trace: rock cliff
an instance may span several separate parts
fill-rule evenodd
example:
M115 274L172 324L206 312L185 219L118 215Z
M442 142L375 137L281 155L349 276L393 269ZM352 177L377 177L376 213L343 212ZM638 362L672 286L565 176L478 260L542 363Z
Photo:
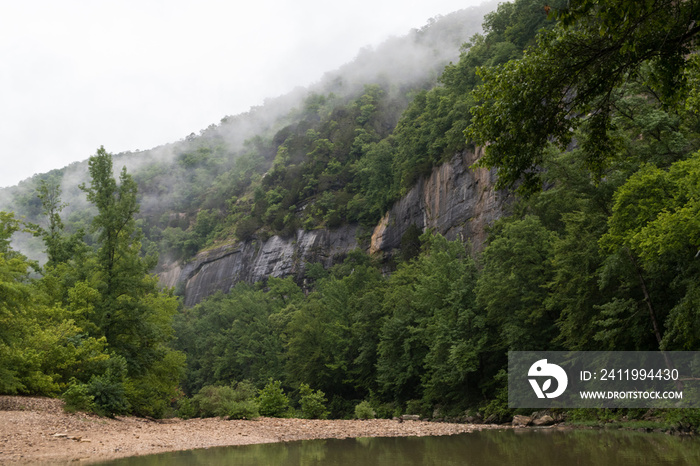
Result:
M473 170L468 167L481 156L479 152L467 151L456 155L453 159L434 169L430 175L421 179L403 198L396 202L374 229L368 251L389 258L400 245L402 237L412 224L422 231L430 228L450 239L468 240L476 251L482 249L486 236L486 227L501 216L507 198L494 190L495 173L484 169ZM272 237L265 241L248 241L224 245L212 250L202 252L185 265L173 264L160 274L162 285L184 289L186 306L192 306L219 290L227 292L239 281L253 283L268 277L294 276L302 280L306 263L321 262L326 268L343 260L347 253L359 246L356 236L358 226L347 225L333 230L299 230L293 238Z
M348 252L358 247L356 236L357 225L349 225L333 230L315 230L309 231L299 230L293 238L273 236L266 241L248 241L224 245L212 250L199 253L193 260L183 265L175 264L160 275L161 284L170 287L184 287L185 306L192 306L218 291L228 292L235 284L241 281L253 283L268 277L283 277L292 275L299 279L303 277L306 263L321 262L326 268L342 260Z
M391 255L392 251L400 246L401 238L412 224L422 231L432 229L450 240L458 239L470 243L474 251L481 251L486 239L486 228L502 215L503 208L507 202L507 194L495 191L496 173L483 168L471 169L470 167L481 155L481 148L476 151L465 151L456 155L449 161L434 169L430 176L421 178L412 189L389 210L376 227L371 238L370 253L376 254L380 252Z

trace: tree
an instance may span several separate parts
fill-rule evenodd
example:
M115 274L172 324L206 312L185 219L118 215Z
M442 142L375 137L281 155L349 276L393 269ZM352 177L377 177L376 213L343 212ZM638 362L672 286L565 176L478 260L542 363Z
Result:
M474 290L476 279L476 267L472 258L468 256L464 245L457 241L449 242L444 237L427 232L420 237L423 244L422 254L410 262L402 264L389 280L383 304L386 317L381 328L378 347L377 378L381 390L390 399L403 402L421 398L430 403L449 403L462 404L471 394L468 389L476 386L471 376L480 368L480 353L486 340L483 318L476 313Z
M13 234L20 229L20 225L13 214L0 211L0 393L14 393L25 388L19 373L22 363L22 353L15 345L21 341L22 329L28 321L27 311L31 298L31 290L27 282L28 278L29 264L24 257L13 251L10 247L10 241Z
M521 219L510 219L503 222L500 230L490 238L489 243L482 256L483 270L476 287L477 303L486 310L489 320L498 330L500 337L498 347L513 351L530 351L552 349L551 341L556 333L554 324L557 317L546 311L544 305L547 295L546 285L550 282L553 273L552 260L552 251L557 235L545 228L537 217L529 215Z
M37 267L20 254L9 247L11 235L23 228L11 213L0 212L0 393L14 394L19 393L37 395L56 395L65 389L70 378L90 369L108 357L103 353L106 341L86 336L76 322L82 320L80 315L56 302L46 293L47 287L40 281L30 278L30 270Z
M465 134L474 142L487 147L479 165L497 168L499 176L499 186L513 186L522 181L522 189L531 190L539 186L539 170L544 150L551 141L566 149L576 129L585 128L578 142L584 149L589 168L599 176L611 155L615 153L617 142L611 133L613 126L612 115L616 112L615 100L629 83L638 79L667 104L674 104L686 91L686 71L693 63L690 58L700 26L696 21L700 12L700 2L661 0L648 2L600 0L574 2L552 14L562 19L553 30L539 34L536 46L528 49L522 59L479 71L485 83L473 93L480 104L471 109L474 117Z
M698 259L700 248L700 153L696 153L688 159L674 163L666 170L646 164L615 192L612 214L608 220L609 230L600 240L601 248L611 254L622 253L634 268L644 298L643 302L649 317L649 323L659 347L691 349L700 341L700 320L697 312L698 292L697 279L699 270ZM669 285L653 287L657 283L664 283Z
M173 323L177 334L176 347L187 353L187 376L184 381L184 389L191 394L204 386L222 383L231 383L235 380L249 380L257 385L271 378L278 380L282 377L282 343L273 318L285 307L300 300L302 294L299 288L290 278L282 279L270 278L267 283L269 292L240 281L226 296L220 293L177 315Z
M90 270L87 288L95 291L92 319L98 336L105 336L109 349L126 361L125 393L133 410L141 414L158 415L164 411L167 400L174 396L184 363L184 355L167 347L173 336L171 320L179 305L171 293L159 291L156 278L148 273L154 262L141 256L140 232L133 217L139 210L136 184L124 167L117 183L112 174L112 156L102 147L89 160L90 186L80 185L98 211L92 222L91 229L98 234L98 246L94 260L85 263Z

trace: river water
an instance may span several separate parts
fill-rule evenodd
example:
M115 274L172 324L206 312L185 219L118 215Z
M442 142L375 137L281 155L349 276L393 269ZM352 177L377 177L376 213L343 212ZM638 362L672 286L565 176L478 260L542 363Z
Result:
M521 466L603 466L700 465L700 439L659 434L619 431L597 430L511 429L507 430L492 430L442 437L373 438L315 440L194 450L122 459L104 463L111 466L139 466L230 465L241 466L256 465L393 466L398 465L445 466L449 465L486 466L516 465Z

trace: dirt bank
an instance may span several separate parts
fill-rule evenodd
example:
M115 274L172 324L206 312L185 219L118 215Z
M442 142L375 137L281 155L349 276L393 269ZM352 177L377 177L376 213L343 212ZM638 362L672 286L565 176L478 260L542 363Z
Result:
M63 412L61 400L40 398L0 397L0 464L70 463L78 461L87 463L128 456L145 455L170 451L212 447L326 438L416 436L451 435L500 426L381 420L356 421L338 420L315 420L260 418L252 421L231 421L216 419L167 420L155 421L131 417L108 419L81 413L69 414Z

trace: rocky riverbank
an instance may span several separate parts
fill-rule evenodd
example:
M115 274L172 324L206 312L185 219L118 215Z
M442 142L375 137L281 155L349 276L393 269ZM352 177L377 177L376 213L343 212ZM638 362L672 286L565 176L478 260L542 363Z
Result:
M0 464L72 463L77 461L88 463L122 457L210 447L329 438L429 436L458 434L503 426L386 420L316 420L261 418L250 421L232 421L217 419L170 419L157 421L131 417L103 418L82 413L69 414L64 412L60 400L42 398L0 397Z

